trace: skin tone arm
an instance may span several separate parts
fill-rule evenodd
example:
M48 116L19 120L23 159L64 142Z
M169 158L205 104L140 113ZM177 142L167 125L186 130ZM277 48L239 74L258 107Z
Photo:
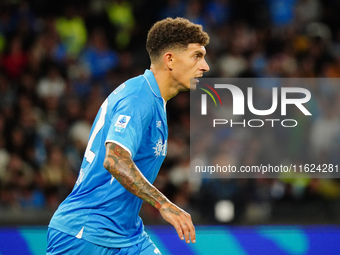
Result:
M165 220L174 226L181 240L185 239L188 244L191 240L194 244L196 240L195 229L192 222L190 214L181 209L171 202L157 189L148 181L140 171L131 158L130 154L125 149L114 143L106 143L106 154L104 162L104 166L122 186L133 194L145 201L157 209Z

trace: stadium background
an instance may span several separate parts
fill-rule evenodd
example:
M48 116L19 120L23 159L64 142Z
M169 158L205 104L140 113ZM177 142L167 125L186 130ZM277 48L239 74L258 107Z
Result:
M115 1L103 0L81 1L3 0L0 6L0 254L43 254L46 246L46 227L51 216L59 204L71 190L76 179L92 121L103 99L124 80L141 73L150 66L145 47L146 32L154 22L162 18L181 16L203 25L212 39L207 49L207 60L211 68L208 77L340 77L340 2L335 0L238 0L192 1L169 0L165 1ZM337 254L339 249L340 183L334 179L272 179L204 180L194 183L189 177L189 93L182 93L168 102L169 141L168 154L155 185L174 202L189 212L198 228L201 243L186 247L176 239L172 228L166 226L157 211L147 205L143 206L141 215L152 236L165 254L235 254ZM283 135L279 145L294 152L304 161L304 146L312 146L316 158L339 164L340 146L340 94L338 84L315 88L320 103L315 105L315 116L309 128ZM265 153L256 138L249 144L248 149L233 155L239 161L252 162L256 156L271 157L270 153Z

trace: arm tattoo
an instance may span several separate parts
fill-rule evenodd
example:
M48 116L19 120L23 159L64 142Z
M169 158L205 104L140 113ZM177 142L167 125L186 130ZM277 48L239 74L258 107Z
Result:
M150 204L156 208L160 209L163 203L168 201L166 197L151 184L149 182L140 171L131 158L129 153L117 144L112 143L108 143L106 149L106 154L104 163L104 167L119 181L121 185L133 194L137 196Z

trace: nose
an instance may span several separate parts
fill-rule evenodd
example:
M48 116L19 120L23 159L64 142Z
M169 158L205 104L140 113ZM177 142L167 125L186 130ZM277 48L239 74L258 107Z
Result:
M205 59L203 57L201 64L201 68L200 66L201 71L206 72L210 70L210 68Z

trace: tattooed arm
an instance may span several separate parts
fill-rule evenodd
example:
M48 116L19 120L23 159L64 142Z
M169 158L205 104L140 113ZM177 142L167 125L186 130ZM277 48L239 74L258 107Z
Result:
M140 171L131 158L130 154L120 146L114 143L106 143L106 154L104 162L104 166L120 183L123 187L159 210L163 218L168 222L174 226L179 236L183 240L185 236L186 243L189 243L191 238L192 242L195 242L195 230L190 215L172 203L157 189L148 181Z

